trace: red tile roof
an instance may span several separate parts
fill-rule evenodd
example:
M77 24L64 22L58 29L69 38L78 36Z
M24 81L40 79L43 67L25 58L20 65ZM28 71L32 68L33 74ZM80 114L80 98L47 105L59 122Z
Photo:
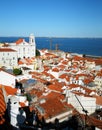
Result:
M20 65L25 63L21 60L19 60L18 63Z
M17 89L15 88L13 88L9 86L4 86L4 87L6 91L7 95L15 95L17 93Z
M97 105L101 105L102 107L102 96L96 96L96 103Z
M52 79L56 78L52 75L53 74L47 73L45 70L44 72L43 70L42 75L46 75L44 76L49 77Z
M30 94L32 95L36 95L39 99L40 96L42 96L43 91L37 90L38 89L34 89L32 90L31 90Z
M15 52L17 51L10 48L0 48L0 52Z
M43 108L44 108L45 112L45 116L43 117L47 118L50 118L57 115L67 111L68 110L59 99L55 98L57 99L53 99L51 98L47 100L46 101L46 102L42 104L39 105Z
M71 88L76 88L80 86L77 84L69 84L68 86L71 90Z
M27 105L26 104L27 100L24 102L19 102L20 107L26 107Z
M5 113L6 109L6 106L3 94L2 87L0 85L0 125L4 123L5 121L4 117L3 117Z
M63 100L64 99L64 95L61 94L57 92L51 91L48 95L44 96L41 96L41 98L52 99L58 98L60 101L60 99Z
M99 128L99 130L102 130L102 120L100 120L92 116L87 115L87 118L86 115L82 114L81 114L77 111L74 109L73 111L73 115L79 116L77 115L79 115L81 120L85 121L86 118L86 122L87 126L95 126L96 129L96 127Z
M23 42L25 40L23 39L18 39L16 42L16 44L19 44Z
M93 125L101 130L102 130L102 120L99 120L93 117L89 116L90 117L89 120L91 123L91 125Z
M53 68L52 71L57 72L59 72L59 69L57 68Z
M85 78L83 82L86 84L88 84L92 82L94 80L92 79L87 78L86 80Z
M101 70L97 73L97 77L98 76L102 77L102 70Z
M77 61L82 60L83 60L83 57L78 56L74 56L73 59Z
M51 90L52 90L60 92L62 92L62 85L52 84L47 87Z
M67 62L69 61L66 60L62 61L62 63L63 64L67 65L69 63Z
M64 70L66 66L61 64L62 65L60 65L57 67L61 70Z
M19 103L21 107L25 107L25 103L21 102Z
M46 71L50 70L50 67L45 65L42 67L44 67L44 71Z
M96 59L94 60L97 66L98 65L102 65L102 58L97 59L99 58Z
M58 77L64 79L65 78L70 79L70 78L67 73L65 73L63 74Z

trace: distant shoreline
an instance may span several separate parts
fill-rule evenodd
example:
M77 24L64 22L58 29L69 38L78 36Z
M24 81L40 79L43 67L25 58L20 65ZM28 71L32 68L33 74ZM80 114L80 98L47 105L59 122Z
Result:
M62 38L68 39L66 38L73 39L102 39L102 37L61 37L51 36L53 37L45 36L35 36L35 38L50 38L48 39L55 38L61 38L64 39ZM20 37L25 38L30 38L27 36L0 36L0 38L20 38L18 37L22 38Z
M37 49L45 49L45 48L49 50L56 50L56 48L57 46L57 49L65 52L71 52L86 55L90 57L91 55L91 57L95 56L100 57L102 56L102 38L63 38L51 37L53 38L45 37L35 37L35 41L36 43ZM0 37L0 43L11 43L15 42L20 38L24 38L25 40L25 41L29 42L29 37L13 37L9 36L11 37Z

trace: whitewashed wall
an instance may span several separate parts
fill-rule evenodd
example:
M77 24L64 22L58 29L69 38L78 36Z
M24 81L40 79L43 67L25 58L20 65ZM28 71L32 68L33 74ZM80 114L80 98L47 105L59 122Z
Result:
M13 87L14 88L15 87L15 83L16 77L13 75L1 70L0 73L0 84Z

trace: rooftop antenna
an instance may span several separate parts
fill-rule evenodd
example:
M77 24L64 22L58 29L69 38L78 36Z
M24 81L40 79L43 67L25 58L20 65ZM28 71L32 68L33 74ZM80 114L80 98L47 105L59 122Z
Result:
M76 98L82 108L82 110L85 114L85 123L84 128L86 128L86 122L87 118L88 114L87 116L88 111L84 109L83 105L81 103L76 95L75 96Z
M50 50L52 50L52 37L50 40Z
M55 44L56 51L58 51L59 47L59 44Z

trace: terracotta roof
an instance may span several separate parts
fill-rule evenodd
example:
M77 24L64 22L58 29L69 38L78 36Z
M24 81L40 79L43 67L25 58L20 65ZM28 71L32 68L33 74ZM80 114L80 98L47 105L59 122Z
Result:
M0 125L4 123L5 121L4 117L3 117L5 113L6 109L6 106L3 94L2 87L0 87Z
M102 65L102 58L98 58L100 59L95 59L96 66L97 65Z
M87 78L86 80L85 78L83 82L86 84L88 84L93 81L93 79Z
M68 84L68 89L77 88L79 87L80 89L85 90L85 95L90 96L90 93L94 91L95 90L92 90L88 88L81 86L77 84L70 84L69 86ZM78 93L81 94L83 93L80 91L81 92L77 91L77 89L74 89L75 91L74 92L78 94Z
M63 105L63 104L60 100L56 98L57 99L53 99L49 98L51 99L46 100L46 102L42 104L39 105L45 110L45 116L43 117L48 118L50 118L57 115L62 113L68 111L68 108L64 106L66 105Z
M19 44L23 42L25 40L23 39L18 39L16 42L16 44Z
M31 64L33 60L30 58L26 58L26 61Z
M17 51L10 48L0 48L0 52L15 52Z
M68 78L69 77L67 73L65 73L61 75L58 77L63 79L66 78Z
M77 112L75 108L73 111L73 115L74 115L78 116L79 114L80 119L84 121L85 121L86 118L86 122L87 126L94 126L98 128L100 129L98 130L102 130L102 120L100 120L92 116L87 115L87 118L86 115L82 114L81 115L78 111Z
M61 70L64 70L66 66L61 64L62 65L60 65L57 67Z
M49 78L53 79L55 78L52 74L48 73L45 71L44 71L41 73L47 77L51 77Z
M24 102L21 102L19 103L21 107L25 107L26 106Z
M44 71L46 71L50 70L50 67L45 65L42 67L44 67Z
M33 78L41 82L42 83L46 83L46 80L42 79L41 78L34 75L32 75L32 79Z
M47 56L54 57L57 55L50 53L47 52L45 55Z
M102 77L102 70L101 70L97 73L97 77L98 76Z
M9 86L4 86L6 91L7 95L15 95L17 93L17 89L15 88L13 88Z
M59 72L59 70L56 66L56 68L53 68L52 71L57 72Z
M96 103L97 105L101 105L102 107L102 96L96 96Z
M69 63L67 62L69 61L65 60L60 63L67 65Z
M35 89L31 90L30 94L32 95L36 95L38 98L42 95L43 91L37 90L38 89Z
M49 89L61 92L63 90L61 88L63 87L60 85L54 84L52 84L48 86Z
M77 84L69 84L68 86L71 90L71 88L76 88L80 86Z
M25 63L21 60L19 60L18 63L20 65Z
M64 95L61 94L57 92L52 91L45 96L41 96L41 98L52 99L56 98L60 99L64 99Z
M81 73L76 75L78 77L87 77L89 75L87 74Z
M83 57L78 56L74 56L73 59L77 61L82 60L83 60Z
M27 100L24 102L19 102L20 107L26 107L27 105L26 104Z
M94 59L90 57L85 57L84 59L88 61L89 62L95 62L95 59Z
M38 76L41 76L41 73L37 72L29 72L30 74Z

